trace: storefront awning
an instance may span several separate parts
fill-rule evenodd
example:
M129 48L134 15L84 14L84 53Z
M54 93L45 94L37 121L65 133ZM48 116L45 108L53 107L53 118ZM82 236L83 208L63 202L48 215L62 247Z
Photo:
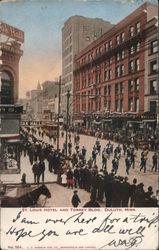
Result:
M20 140L19 134L18 136L8 137L4 139L4 143L9 144L14 144L22 142Z

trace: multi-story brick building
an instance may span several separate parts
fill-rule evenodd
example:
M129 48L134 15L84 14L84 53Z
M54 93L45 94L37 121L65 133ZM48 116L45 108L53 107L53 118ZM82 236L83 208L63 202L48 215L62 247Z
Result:
M98 38L113 26L111 23L99 18L89 18L81 16L71 16L64 24L64 26L62 29L62 84L62 90L61 107L61 111L63 114L66 110L66 94L68 89L72 94L73 92L73 80L74 58L75 54L79 53L83 48L87 47L90 43L94 41ZM73 108L72 110L73 104L70 108L70 112L72 113Z
M108 31L105 34L75 56L74 83L74 94L75 98L74 107L74 116L84 112L87 114L94 112L98 112L98 113L106 111L115 112L131 112L144 113L144 96L145 80L148 76L148 72L145 69L145 55L147 48L147 24L157 13L157 6L155 5L145 3L131 14L125 18Z
M5 23L1 22L0 25L0 87L0 169L1 173L20 173L20 154L19 150L20 134L20 124L21 114L23 110L21 106L17 103L18 99L19 89L19 65L20 59L23 53L21 46L24 41L24 32L16 28Z

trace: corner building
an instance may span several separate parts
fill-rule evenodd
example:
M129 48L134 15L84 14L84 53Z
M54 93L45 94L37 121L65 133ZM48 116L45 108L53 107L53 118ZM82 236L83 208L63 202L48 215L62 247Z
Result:
M145 72L145 50L148 48L145 42L146 38L146 23L154 17L157 13L157 6L155 5L145 3L131 14L117 24L105 34L75 56L74 83L74 94L75 98L74 109L74 119L82 113L88 114L94 112L101 113L105 111L114 112L131 112L144 113L144 84L146 75Z
M0 75L1 79L0 89L0 169L1 173L9 174L12 173L20 173L20 149L19 151L20 143L20 125L21 115L23 111L23 107L17 103L19 96L19 67L20 59L23 53L21 46L24 41L24 32L10 25L0 22L0 37L2 42L0 42L0 53L1 51L0 60L1 61L0 68Z

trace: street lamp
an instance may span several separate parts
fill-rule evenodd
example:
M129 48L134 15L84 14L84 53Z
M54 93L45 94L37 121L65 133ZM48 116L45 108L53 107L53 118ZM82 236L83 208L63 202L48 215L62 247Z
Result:
M68 89L67 94L67 106L66 121L66 142L65 146L66 154L66 159L67 157L67 149L68 139L68 135L69 121L69 109L70 103L69 105L70 96L70 92Z
M59 78L59 85L58 83L59 87L58 104L58 120L57 135L57 150L59 153L59 144L60 130L60 109L61 95L61 75Z

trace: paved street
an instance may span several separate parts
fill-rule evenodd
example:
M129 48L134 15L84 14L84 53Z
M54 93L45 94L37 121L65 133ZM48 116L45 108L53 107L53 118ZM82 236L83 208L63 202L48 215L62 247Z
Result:
M61 206L66 207L71 206L71 199L73 194L73 190L65 188L55 183L57 179L57 175L53 174L48 171L48 163L49 162L45 161L46 166L45 175L45 182L54 182L51 184L47 184L52 194L52 198L47 200L46 205L49 206L54 206L56 207ZM147 165L147 169L146 173L140 172L139 169L139 165L141 150L139 150L136 160L135 169L130 168L129 182L132 183L133 178L137 178L138 183L143 181L145 190L149 187L147 186L152 186L155 194L155 192L158 188L158 173L151 172L152 160L152 156L153 152L149 152L148 157ZM5 183L20 183L22 174L25 172L27 177L26 178L27 183L31 183L34 182L33 178L32 167L29 162L29 158L22 155L21 160L21 174L1 175L1 180ZM94 143L95 145L96 138L91 136L80 135L80 149L84 145L87 149L87 161L91 154L92 150ZM80 206L83 206L85 202L89 200L90 194L82 189L78 189L78 193L81 200ZM119 167L117 175L126 176L125 167L125 159L122 154L120 161ZM111 172L112 166L111 161L112 163L112 155L108 161L107 166L108 172ZM102 159L101 155L97 157L97 161L98 169L100 170L102 163ZM101 152L108 141L99 139L101 144ZM64 138L60 138L60 149L65 141L65 135ZM15 196L15 191L11 191L8 195ZM44 141L50 143L48 138L44 136ZM118 144L114 143L114 148ZM72 135L72 144L74 144ZM103 202L102 206L106 205ZM53 144L55 147L57 146Z
M132 183L133 179L137 177L138 183L143 181L144 185L144 188L147 190L148 186L152 186L154 190L158 190L158 172L156 173L152 171L151 172L152 164L152 158L153 152L149 152L148 156L147 165L147 169L146 173L140 172L140 166L139 168L140 162L140 158L141 150L138 150L137 156L136 159L135 169L130 168L130 173L128 177L129 178L129 182ZM92 154L92 148L96 141L96 138L91 136L84 135L80 135L80 148L84 145L87 149L87 154L86 156L88 161L89 158ZM117 175L126 176L125 165L125 159L122 151L122 155L119 164L119 168L117 174ZM103 139L99 139L101 146L101 152L108 142L107 140ZM97 165L99 170L101 169L102 163L102 159L101 155L97 157ZM108 161L107 166L108 172L111 172L112 166L112 159L112 155ZM60 138L60 146L61 148L65 140L65 135L64 138ZM45 137L45 141L49 142L49 139ZM116 143L112 143L114 144L114 149L118 144ZM73 135L72 138L72 145L74 145L73 139Z

